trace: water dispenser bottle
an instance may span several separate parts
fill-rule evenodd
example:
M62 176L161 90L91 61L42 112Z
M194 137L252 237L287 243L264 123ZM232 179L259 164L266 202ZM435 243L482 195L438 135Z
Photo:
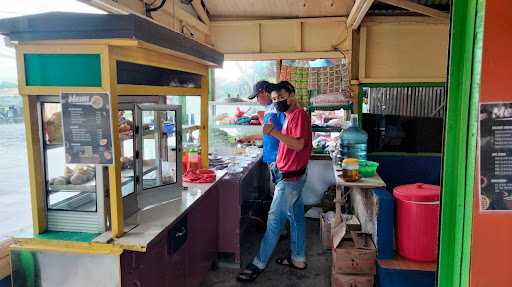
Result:
M363 130L359 127L357 114L353 114L351 117L351 126L348 128L343 130L341 135L340 146L341 150L341 154L343 158L353 158L361 160L366 160L367 152L367 144L368 134Z

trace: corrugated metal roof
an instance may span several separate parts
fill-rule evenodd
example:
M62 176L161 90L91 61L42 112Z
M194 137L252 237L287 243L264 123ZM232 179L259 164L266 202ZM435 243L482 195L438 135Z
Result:
M411 16L422 15L417 13L391 5L376 1L375 1L366 15L373 16ZM451 0L409 0L415 2L419 4L427 6L431 8L446 12L450 11L450 6Z
M451 0L411 0L412 2L416 2L416 3L429 6L432 5L450 5Z

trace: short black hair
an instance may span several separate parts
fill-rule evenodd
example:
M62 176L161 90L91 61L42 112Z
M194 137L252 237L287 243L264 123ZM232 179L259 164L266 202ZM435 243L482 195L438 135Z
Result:
M278 92L280 89L279 84L270 83L266 86L266 90L268 93L272 93L274 91Z
M290 94L294 93L295 95L295 89L293 85L288 81L282 81L277 84L278 88L277 90L280 91L280 90L284 90Z
M277 90L276 89L277 84L267 82L267 84L264 89L265 92L270 93L273 91Z

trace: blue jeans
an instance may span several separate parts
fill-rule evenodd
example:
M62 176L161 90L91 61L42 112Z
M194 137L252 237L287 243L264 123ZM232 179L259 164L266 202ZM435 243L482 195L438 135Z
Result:
M271 174L271 179L274 184L278 184L277 183L282 180L282 175L278 168L277 167L275 162L271 162L273 163L268 163L268 166L270 170Z
M292 181L282 180L277 183L267 221L267 228L264 236L260 244L260 248L257 256L253 261L254 265L261 269L265 268L279 239L283 227L287 219L290 220L292 260L295 262L305 262L305 233L304 210L304 204L302 198L302 191L306 181L306 173L298 179Z

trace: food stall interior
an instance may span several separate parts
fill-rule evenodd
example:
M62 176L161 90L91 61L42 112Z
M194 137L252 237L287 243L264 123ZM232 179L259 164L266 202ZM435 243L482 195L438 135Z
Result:
M315 243L323 245L315 256L332 256L332 286L346 286L338 282L366 282L356 286L373 286L374 279L389 284L385 270L400 270L404 264L427 275L418 281L433 282L437 264L441 169L447 96L447 89L442 82L399 84L360 83L351 79L351 55L336 51L324 57L305 58L257 61L223 61L223 55L206 45L198 44L180 34L134 15L74 15L54 13L32 16L0 24L0 31L16 42L18 65L23 69L20 89L25 101L27 138L29 154L34 232L17 236L13 253L13 269L25 269L22 253L27 252L40 259L42 253L60 252L87 262L86 254L104 263L100 256L109 256L118 272L112 286L199 286L207 271L218 262L237 269L248 263L263 232L272 198L268 166L262 160L262 127L265 107L248 98L254 83L263 79L273 82L288 81L294 85L296 98L311 120L313 148L303 194L306 216L320 234ZM113 165L67 164L60 95L64 92L109 94L114 154ZM95 70L96 82L87 82L91 75L81 75L67 83L64 76L56 82L40 75L62 75L69 71L53 71L93 60L96 66L83 65L83 71ZM422 246L414 240L419 232L407 230L404 226L425 226L424 233L431 241ZM77 260L81 276L96 268ZM404 216L404 212L429 208L418 216ZM407 241L420 251L419 255L406 249ZM76 24L64 27L69 34L58 33L63 22ZM88 240L63 237L88 234ZM344 254L348 250L358 255L350 259ZM118 23L111 30L105 23ZM85 23L82 31L73 29ZM53 268L43 272L58 272Z
M231 79L227 74L238 67L253 72L244 74L244 78L253 78L252 83L262 78L272 82L288 79L296 88L296 97L311 117L314 150L308 167L308 177L303 193L307 215L315 217L329 218L335 206L334 202L342 202L341 210L350 227L348 232L358 230L370 235L378 250L375 256L391 270L400 264L410 264L411 268L428 274L421 285L434 280L435 263L418 264L402 258L395 261L393 237L394 205L391 191L399 186L419 183L440 185L442 141L446 98L446 89L442 83L422 84L362 84L358 94L343 79L347 79L343 59L319 59L309 61L226 61L223 69L215 69L214 76L216 88L213 101L210 105L210 147L221 158L229 154L241 152L242 143L258 142L262 134L257 123L239 121L245 117L254 118L262 108L242 95L246 80L236 82L238 90L229 85ZM242 228L240 259L244 265L252 260L258 241L264 229L264 224L259 228ZM355 156L361 160L355 165L363 179L359 176L352 186L341 179L342 159ZM343 145L343 137L350 134L350 129L355 126L359 133L367 136L355 145ZM333 232L328 223L323 223L321 234ZM342 153L351 150L358 150L350 156ZM342 199L335 198L337 190L341 191ZM276 72L264 74L261 70L272 70ZM325 248L332 248L328 238ZM434 243L437 239L436 235L430 238ZM247 68L260 66L260 70ZM353 186L363 186L358 189Z

